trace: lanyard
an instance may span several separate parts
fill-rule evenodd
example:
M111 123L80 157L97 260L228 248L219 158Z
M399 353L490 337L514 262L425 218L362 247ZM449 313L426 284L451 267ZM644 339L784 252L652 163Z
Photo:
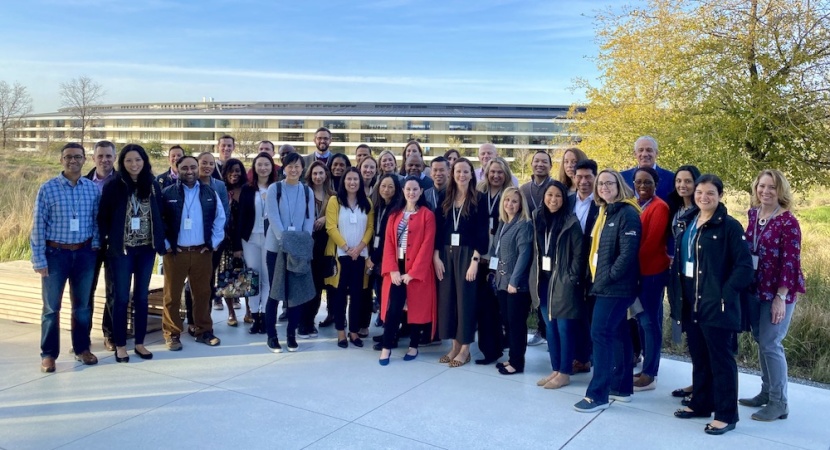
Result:
M138 201L135 193L133 193L130 198L131 205L133 214L132 213L132 217L138 217L140 208L140 204Z
M293 220L294 212L295 212L291 205L290 197L287 195L285 196L286 200L288 209L289 223L292 228L294 225ZM305 186L298 182L299 188L295 194L295 205L299 198L300 190L305 188ZM283 181L284 185L287 186L289 185Z
M379 215L375 217L375 233L378 234L380 233L380 225L382 221L382 219L386 211L388 206L384 206L381 210L380 208L380 213Z
M495 197L491 197L488 192L487 198L488 200L488 211L491 217L492 215L494 206L498 205L498 201L501 195L500 191Z
M552 227L548 227L544 239L544 255L542 256L548 256L550 245L552 233Z
M654 197L653 197L646 202L640 207L642 211L646 211L645 210L650 204L653 201Z
M261 216L262 218L266 217L266 192L262 189L260 187L259 191Z
M190 220L190 210L194 202L196 201L195 198L198 198L200 193L199 188L199 183L197 180L197 182L194 186L194 190L196 191L194 195L194 200L191 200L190 204L188 206L187 197L187 193L185 190L185 202L186 218Z
M453 211L454 227L454 231L458 233L458 227L461 213L461 209L457 209L453 204ZM463 209L463 204L462 207Z
M79 185L80 180L77 180L75 186L73 187L67 188L66 185L62 184L64 193L72 200L68 201L72 214L72 219L77 219L78 215L78 210L80 202L80 198L76 199L75 191L74 187Z
M514 218L514 220L508 223L502 223L500 233L499 232L494 253L494 256L498 256L499 254L500 243L502 238L505 233L513 224L517 222L517 218Z
M694 261L693 251L694 249L694 242L699 230L698 229L697 222L699 215L698 213L693 219L689 228L689 239L687 243L687 261Z
M432 192L433 204L436 210L437 208L438 210L437 198L435 193L435 189L433 189Z

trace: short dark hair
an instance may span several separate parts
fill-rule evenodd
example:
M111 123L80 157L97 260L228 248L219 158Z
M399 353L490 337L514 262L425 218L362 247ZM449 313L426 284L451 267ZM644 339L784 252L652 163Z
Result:
M181 150L183 153L185 152L183 148L180 145L176 144L178 145L173 145L173 146L169 148L168 152L168 156L172 150L177 149Z
M84 147L80 144L76 142L68 142L68 143L64 145L61 149L61 154L63 154L63 151L67 149L79 149L83 151L85 154L85 150Z
M305 169L305 160L299 153L293 152L285 155L281 160L283 167L294 163L299 160L301 164L302 169Z
M449 169L449 161L443 156L438 156L436 157L430 161L430 166L434 163L439 162L437 163L442 163L446 164Z
M638 167L634 172L634 177L636 178L637 173L641 171L648 173L653 178L655 185L659 184L659 176L656 170L651 167Z
M261 142L260 140L260 145L264 143L270 145L272 148L272 150L276 150L276 148L272 141L266 140L262 140Z
M372 151L371 147L364 143L357 146L355 150L355 152L356 154L358 149L364 148L368 150L371 157L372 153Z
M316 135L318 133L322 131L326 132L328 134L330 138L332 134L331 132L328 128L324 127L319 127L315 132L314 134Z
M699 185L705 183L709 183L713 184L716 188L719 195L723 195L723 183L721 179L717 175L711 174L702 174L695 182L695 189Z
M218 138L217 143L219 143L224 139L230 139L235 145L235 139L233 136L226 134L225 134Z
M177 169L179 168L182 163L185 159L190 158L195 159L193 160L197 162L198 165L198 159L194 156L186 154L185 154L176 161L176 165Z
M108 147L112 149L113 154L117 153L116 152L116 148L114 144L110 141L106 140L102 140L97 142L93 148L95 149L101 147Z
M534 156L537 154L543 154L547 156L549 160L549 163L552 167L552 158L550 154L546 151L542 150L538 150L534 153L533 157ZM532 161L532 158L531 159Z
M598 168L596 161L591 159L587 159L578 162L575 166L574 171L581 169L590 169L594 176L598 175L597 174Z

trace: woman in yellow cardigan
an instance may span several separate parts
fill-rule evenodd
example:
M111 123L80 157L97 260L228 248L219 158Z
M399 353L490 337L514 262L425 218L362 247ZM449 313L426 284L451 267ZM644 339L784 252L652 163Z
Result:
M371 308L371 304L364 305L363 289L368 286L368 278L366 274L368 255L368 246L374 234L374 215L370 201L365 194L362 178L356 168L348 168L344 174L336 196L331 198L326 208L326 228L329 238L325 254L334 257L337 263L337 271L333 276L326 279L325 283L333 287L333 294L329 300L338 334L338 347L348 348L345 331L347 296L352 300L349 309L349 341L357 347L362 347L363 343L358 334L360 327L360 319L364 308Z

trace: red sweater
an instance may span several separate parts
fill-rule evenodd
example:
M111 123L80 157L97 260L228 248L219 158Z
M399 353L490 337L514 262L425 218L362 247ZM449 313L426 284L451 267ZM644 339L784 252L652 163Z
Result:
M642 224L642 235L640 243L639 255L640 273L643 276L656 275L668 269L670 264L667 248L669 213L668 205L661 199L655 196L640 216Z

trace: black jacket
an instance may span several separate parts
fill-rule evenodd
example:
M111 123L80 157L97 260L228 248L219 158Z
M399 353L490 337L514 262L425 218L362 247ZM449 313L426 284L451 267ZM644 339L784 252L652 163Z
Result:
M181 182L162 190L163 201L161 210L165 229L165 236L170 244L172 253L177 253L178 241L185 201L184 186ZM217 204L217 193L207 184L197 181L200 185L199 197L202 215L204 245L213 250L212 235L212 230L217 208L222 206Z
M158 176L156 180L159 184L162 190L172 185L176 184L177 180L172 179L172 170L168 168L168 170Z
M587 305L584 299L584 276L587 259L587 248L583 243L583 235L579 221L575 215L569 215L557 237L550 237L555 240L555 252L552 244L548 252L544 251L545 226L541 207L534 212L535 246L535 261L537 272L542 272L542 256L550 256L552 261L549 281L546 285L542 283L537 289L543 288L547 289L549 319L580 319L587 313ZM540 280L546 277L536 276Z
M126 223L127 209L130 197L132 193L128 185L117 172L114 177L108 180L103 187L97 220L101 237L102 248L106 250L108 256L114 257L125 254L124 234ZM161 255L166 253L164 241L165 237L161 211L162 197L160 185L153 179L153 186L150 197L151 215L152 246L157 253Z
M623 297L634 297L638 294L639 264L638 256L642 229L640 218L634 206L624 202L616 202L607 206L605 224L601 234L597 255L597 264L591 294L598 296Z
M255 205L255 197L258 193L258 187L251 187L250 185L244 184L241 189L236 217L228 217L226 222L230 223L231 220L235 221L230 238L233 251L242 251L241 241L250 239L256 218ZM265 222L266 232L268 224L267 218Z
M702 324L737 331L741 330L742 312L741 303L742 297L754 278L754 272L748 244L745 239L743 228L738 221L728 215L726 207L720 203L712 218L699 229L695 239L694 250L696 255L693 280L697 299L683 299L682 280L684 276L685 261L681 261L681 247L684 233L697 216L689 214L680 219L675 228L676 235L675 256L671 268L669 285L671 306L671 316L675 321L692 320Z

